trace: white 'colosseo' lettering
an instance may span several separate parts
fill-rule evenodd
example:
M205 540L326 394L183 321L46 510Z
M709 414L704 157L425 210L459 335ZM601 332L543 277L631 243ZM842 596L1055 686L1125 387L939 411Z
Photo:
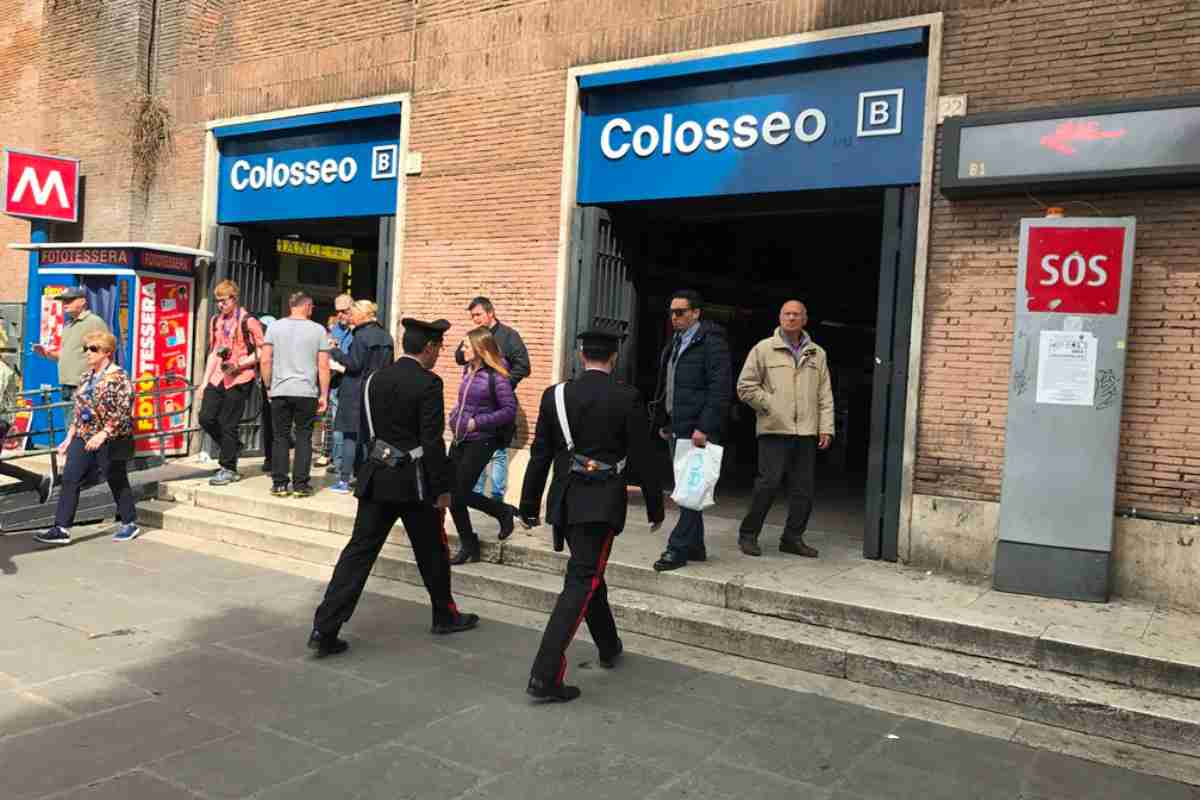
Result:
M676 151L683 155L691 154L702 146L710 152L720 152L731 144L738 149L748 149L761 141L773 147L784 145L791 137L803 143L814 143L823 136L827 127L826 115L820 109L805 109L793 119L785 112L775 111L760 120L752 114L739 115L732 123L724 117L714 117L703 124L690 120L677 124L673 114L665 113L659 125L644 124L636 128L625 118L616 117L608 121L601 131L600 144L604 157L618 161L632 151L637 157L647 157L657 153L666 156Z
M271 157L267 158L265 164L252 166L248 161L241 159L234 162L230 172L230 184L235 191L284 188L288 186L297 187L304 185L331 184L338 181L349 184L355 178L358 168L356 160L351 156L345 156L339 160L331 158L320 160L297 161L289 163L277 162Z

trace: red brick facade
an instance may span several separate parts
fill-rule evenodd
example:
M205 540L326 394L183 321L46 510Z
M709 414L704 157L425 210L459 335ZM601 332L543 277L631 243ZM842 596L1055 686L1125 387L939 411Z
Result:
M157 0L154 86L175 114L175 152L147 198L132 188L123 110L146 80L152 0L1 0L4 50L0 54L0 143L80 156L88 183L86 237L199 244L206 120L399 92L412 92L411 149L423 155L423 171L408 182L400 306L406 314L459 317L463 298L486 292L529 342L535 372L520 394L526 409L551 377L566 73L569 67L727 44L938 11L946 13L940 94L968 94L970 112L1012 110L1071 102L1174 94L1200 90L1200 4L1192 0L989 2L962 0L561 0L546 2L341 0ZM1171 512L1200 512L1200 365L1200 190L951 202L933 194L915 482L915 492L991 500L998 496L1002 460L1018 219L1040 214L1039 203L1066 204L1067 212L1138 216L1138 242L1118 503ZM3 299L23 298L24 259L6 251L0 258ZM0 232L6 242L28 240L27 224L3 219Z

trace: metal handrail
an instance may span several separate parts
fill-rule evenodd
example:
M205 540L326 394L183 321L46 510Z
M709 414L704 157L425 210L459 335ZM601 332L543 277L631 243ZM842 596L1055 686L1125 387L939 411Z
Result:
M133 421L152 419L160 423L166 417L186 414L190 417L194 407L197 390L204 388L191 383L183 374L167 373L160 376L130 380L136 387L149 382L153 382L153 388L133 393L134 404ZM48 411L48 427L18 432L11 431L0 439L0 462L12 461L46 455L50 455L52 475L59 476L57 447L33 448L10 453L3 452L3 443L9 440L48 435L51 441L55 441L58 435L67 432L55 425L53 411L57 409L73 407L74 401L50 400L51 395L60 391L59 387L44 386L40 388L22 391L18 395L24 397L41 396L45 403L21 405L2 410L7 414ZM173 411L150 414L138 414L136 408L138 398L159 397L167 395L186 394L184 407ZM164 428L160 425L155 432L135 433L130 437L134 440L158 439L158 457L165 460L165 438L191 434L201 430L198 426L188 426L180 428ZM257 416L242 419L238 429L258 425ZM174 384L169 388L162 388L163 381L170 381Z

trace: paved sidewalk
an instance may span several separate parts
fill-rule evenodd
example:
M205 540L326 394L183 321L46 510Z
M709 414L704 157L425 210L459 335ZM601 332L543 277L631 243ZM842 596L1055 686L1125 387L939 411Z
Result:
M706 515L707 563L694 563L636 588L703 603L789 618L809 619L813 603L841 604L923 620L945 621L986 631L991 638L1015 642L1014 662L1032 661L1037 641L1189 667L1200 665L1200 615L1140 601L1113 598L1108 604L1063 601L994 591L988 581L862 558L862 541L842 533L813 530L805 539L821 551L818 559L801 558L778 552L779 526L768 525L762 534L763 558L744 557L736 546L738 520ZM268 476L255 476L220 491L238 499L230 509L289 521L297 525L349 534L356 507L355 499L323 490L303 501L270 498ZM631 505L626 530L618 539L609 562L616 568L629 565L646 571L663 550L666 537L678 515L671 509L660 532L650 532L642 506ZM550 553L552 547L548 526L525 532L520 526L506 544ZM483 542L485 558L498 558L496 521L473 511L473 523ZM168 490L183 498L189 491L209 489L205 480L184 479L170 482ZM393 533L395 543L407 543L399 526Z
M586 694L569 706L535 706L521 692L539 632L507 623L504 607L492 606L479 630L452 637L431 637L425 606L368 593L346 633L354 648L345 657L314 661L303 647L310 615L323 587L321 581L176 548L147 536L125 546L110 542L108 528L94 528L65 550L33 550L26 536L0 537L0 558L13 566L0 580L0 780L3 798L137 799L254 798L722 798L1197 798L1194 788L801 692L795 692L649 657L637 643L617 671L595 669L593 646L579 641L570 652L571 676Z

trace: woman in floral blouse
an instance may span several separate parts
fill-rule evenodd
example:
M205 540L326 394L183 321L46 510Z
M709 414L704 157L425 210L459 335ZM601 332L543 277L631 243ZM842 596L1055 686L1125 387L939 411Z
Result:
M69 527L74 521L83 482L93 470L106 479L117 505L121 526L113 538L118 541L130 541L139 534L133 494L128 478L126 461L133 456L133 388L127 373L112 362L117 340L108 332L93 332L82 340L88 367L81 377L75 396L74 420L58 450L67 459L61 476L62 488L58 501L54 524L47 532L34 536L39 543L62 545L71 543Z

